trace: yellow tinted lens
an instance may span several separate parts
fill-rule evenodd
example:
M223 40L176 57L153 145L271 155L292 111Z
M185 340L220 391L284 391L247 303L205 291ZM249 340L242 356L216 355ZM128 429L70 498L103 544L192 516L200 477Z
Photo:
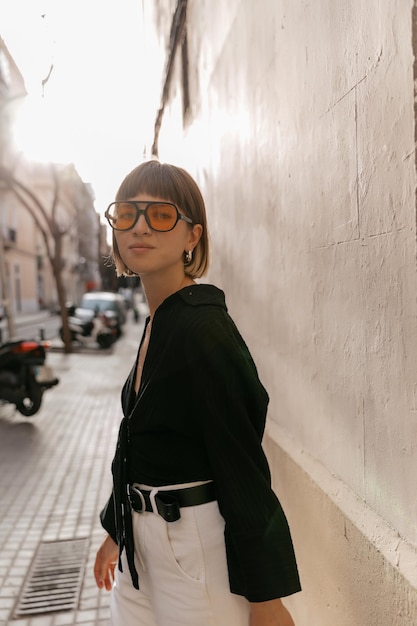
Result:
M137 213L134 205L127 203L116 203L111 208L110 215L114 228L121 230L129 229L133 224L136 218Z
M176 223L177 217L177 212L174 206L162 203L148 205L147 213L151 228L156 230L163 231L172 229Z

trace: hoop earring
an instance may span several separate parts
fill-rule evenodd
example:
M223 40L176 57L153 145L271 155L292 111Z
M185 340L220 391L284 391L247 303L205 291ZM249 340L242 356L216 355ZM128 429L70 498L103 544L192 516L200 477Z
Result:
M192 259L192 250L190 250L185 252L185 264L188 265L191 263Z

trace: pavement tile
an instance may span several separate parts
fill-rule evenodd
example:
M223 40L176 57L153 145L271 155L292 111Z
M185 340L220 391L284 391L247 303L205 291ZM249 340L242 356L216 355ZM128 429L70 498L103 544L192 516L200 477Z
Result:
M32 618L29 622L30 626L53 626L53 620L54 620L53 616L40 616L36 618Z
M109 615L109 594L101 592L96 588L92 570L96 551L104 536L99 520L99 513L112 489L110 467L121 416L120 390L134 360L143 325L128 320L124 334L110 351L77 352L67 356L59 350L49 352L47 361L60 379L60 384L45 393L41 410L31 418L24 418L9 405L0 405L0 626L60 626L81 624L85 626L107 626ZM75 538L89 538L89 550L80 597L79 610L13 619L14 607L40 542Z
M76 616L75 612L63 612L65 613L57 614L54 620L54 626L64 626L69 625L76 624L75 620Z

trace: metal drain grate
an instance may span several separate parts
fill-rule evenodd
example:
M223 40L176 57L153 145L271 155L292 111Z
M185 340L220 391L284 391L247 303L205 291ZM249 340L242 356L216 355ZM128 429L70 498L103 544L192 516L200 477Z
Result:
M73 609L77 608L87 554L88 542L86 538L73 540L41 543L35 556L15 612L16 617Z

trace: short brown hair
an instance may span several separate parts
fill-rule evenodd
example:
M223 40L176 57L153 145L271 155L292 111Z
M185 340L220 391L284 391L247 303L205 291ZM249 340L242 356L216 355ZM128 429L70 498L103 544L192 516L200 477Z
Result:
M195 181L188 172L179 167L153 159L142 163L130 172L122 182L116 194L115 201L129 200L140 193L149 194L150 196L168 200L176 204L179 210L192 219L194 224L200 224L203 228L202 235L193 252L193 257L191 262L185 265L185 274L193 278L200 278L207 271L209 263L209 245L205 204L200 189ZM130 276L135 275L125 264L121 258L113 231L112 247L113 257L116 268L117 276Z

